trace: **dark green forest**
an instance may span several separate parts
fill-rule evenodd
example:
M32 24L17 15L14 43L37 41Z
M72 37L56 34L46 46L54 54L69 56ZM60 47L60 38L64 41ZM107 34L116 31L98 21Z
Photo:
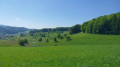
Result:
M83 23L82 25L78 24L71 27L64 27L50 28L45 28L43 29L30 31L30 33L43 32L49 32L64 31L69 31L71 35L72 34L75 34L81 32L87 33L98 34L113 34L117 35L120 34L120 12L114 14L101 16L97 18L95 18L89 21Z
M82 32L87 33L100 34L120 34L120 12L119 12L115 14L101 16L97 18L93 19L82 24L81 29Z
M116 13L113 13L115 14L101 16L97 18L95 18L89 21L83 23L82 25L78 24L71 27L64 27L50 28L36 29L31 29L33 30L29 32L31 33L42 32L56 32L61 31L59 32L69 31L71 35L72 34L73 34L81 32L87 33L98 34L116 34L116 35L120 34L120 12ZM15 27L0 25L0 33L11 34L15 34L20 32L24 32L29 30L31 30L23 27Z
M45 28L38 30L34 30L30 31L30 33L43 32L55 32L59 31L64 32L65 31L69 31L70 27L57 27L55 28Z
M71 34L82 32L86 33L99 34L117 34L115 35L120 34L120 12L117 13L109 15L100 16L100 17L93 19L89 21L85 22L81 25L78 24L72 27L71 26L70 33Z

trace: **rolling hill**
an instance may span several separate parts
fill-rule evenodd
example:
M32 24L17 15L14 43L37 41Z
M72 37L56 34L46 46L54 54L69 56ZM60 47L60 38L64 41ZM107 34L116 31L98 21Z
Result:
M28 31L29 29L22 27L16 27L3 25L0 25L0 33L9 34L16 34L16 33Z

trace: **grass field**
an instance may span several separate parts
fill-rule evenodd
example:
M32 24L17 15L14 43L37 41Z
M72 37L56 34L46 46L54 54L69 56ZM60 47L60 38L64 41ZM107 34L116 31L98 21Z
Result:
M34 41L34 45L37 45L41 47L21 47L18 45L16 39L15 41L7 40L0 40L0 67L120 67L120 35L102 35L88 34L78 33L80 34L71 35L69 36L73 39L71 41L67 41L66 39L61 40L60 39L58 43L55 43L52 40L48 43L44 42L46 41L40 42L36 41L38 40L29 39L31 45ZM2 47L4 46L14 46L12 47ZM57 46L53 46L56 45L57 44Z
M63 40L59 39L58 38L58 42L56 43L53 41L54 40L49 38L49 43L46 43L46 38L48 37L43 38L43 41L41 42L38 41L38 39L33 39L32 37L28 36L23 37L19 37L15 40L0 40L0 46L9 46L7 47L14 46L20 46L18 44L18 40L19 38L28 39L29 45L32 46L30 45L35 46L52 46L57 45L58 46L67 45L65 46L69 45L67 46L71 45L75 46L73 45L120 45L120 35L104 35L94 34L90 34L78 33L80 34L68 35L69 36L70 36L72 40L71 41L67 41L66 38L62 39ZM55 37L57 35L55 34L51 34L52 37Z
M81 46L60 46L38 47L0 47L0 67L120 67L120 45L83 45Z

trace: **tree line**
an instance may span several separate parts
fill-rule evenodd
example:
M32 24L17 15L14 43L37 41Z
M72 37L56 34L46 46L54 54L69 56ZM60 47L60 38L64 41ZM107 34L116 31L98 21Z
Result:
M120 34L120 12L114 14L101 16L97 18L95 18L89 21L83 23L82 25L78 24L74 26L70 27L64 27L50 28L46 28L38 30L34 30L30 31L30 33L43 32L49 32L64 31L69 31L71 35L72 34L73 34L81 32L87 33L98 34Z
M42 32L50 32L63 31L69 31L70 27L58 27L56 28L45 28L37 30L33 30L29 32L31 33Z
M86 22L81 25L78 24L72 27L71 28L70 30L70 34L73 34L81 32L87 33L98 34L120 34L120 12L119 12L115 14L101 16L99 17Z

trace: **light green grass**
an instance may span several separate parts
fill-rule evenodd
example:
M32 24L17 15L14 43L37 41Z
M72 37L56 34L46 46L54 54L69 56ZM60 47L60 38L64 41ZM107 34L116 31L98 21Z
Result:
M54 37L57 37L57 34L55 33L52 34L49 34L50 38L46 37L43 37L43 41L41 42L38 41L38 38L41 38L38 36L35 40L34 38L27 35L28 36L22 37L16 37L16 38L17 40L6 40L2 41L4 40L0 40L0 46L20 46L18 45L18 41L16 41L19 39L28 39L29 45L30 46L52 46L56 45L58 46L69 45L67 46L72 45L74 45L72 46L77 45L119 45L120 43L120 35L106 35L92 34L86 34L82 33L71 35L67 35L70 36L72 40L71 41L67 41L66 37L63 38L65 39L60 40L62 39L57 39L58 41L56 44L53 40ZM46 43L46 39L48 38L49 39L49 43ZM61 34L62 35L65 33ZM51 38L53 39L50 39Z
M45 45L49 46L52 45L59 45L57 46L65 45L69 45L67 46L71 45L75 46L76 45L119 45L120 43L120 35L104 35L94 34L90 34L78 33L80 34L68 35L70 36L72 40L71 41L67 41L65 37L63 40L58 39L60 40L58 40L59 42L58 43L54 43L53 39L52 41L51 39L49 43L44 42L46 41L40 42L36 42L35 45L40 45L38 46Z
M28 38L29 44L30 45L36 45L41 47L19 47L19 46L17 43L17 40L0 40L0 46L12 46L14 47L0 47L0 67L120 67L120 35L106 35L90 34L78 33L80 34L69 35L72 39L71 41L67 41L66 39L61 40L60 39L58 43L54 43L53 39L52 41L51 39L49 43L44 42L46 41L44 40L41 42L38 41L29 36L23 37L24 38ZM14 46L18 46L18 47L16 47ZM56 45L58 46L53 46ZM43 47L44 46L46 47Z
M80 46L59 46L43 47L0 47L0 67L120 67L120 45L82 45Z

